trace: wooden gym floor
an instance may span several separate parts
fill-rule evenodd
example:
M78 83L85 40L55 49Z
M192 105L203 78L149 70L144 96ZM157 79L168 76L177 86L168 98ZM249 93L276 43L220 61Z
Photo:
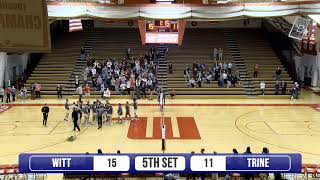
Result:
M188 153L192 151L199 152L201 148L205 148L207 154L215 151L219 153L231 153L234 147L242 153L248 145L254 153L260 153L263 147L268 147L271 153L301 153L303 157L303 163L313 163L318 164L320 160L320 147L318 143L320 136L320 97L308 91L303 91L301 100L293 101L286 99L210 99L206 100L186 99L169 99L165 108L165 114L167 127L167 153ZM3 104L0 114L0 164L18 164L18 154L23 152L40 153L83 153L87 152L94 153L100 148L106 153L114 153L119 150L124 153L161 153L160 127L160 114L156 100L139 100L139 121L116 124L112 126L104 125L100 131L93 123L88 129L81 123L81 132L77 134L76 140L72 142L67 141L67 138L75 134L72 130L72 121L64 122L64 111L63 106L64 100L55 100L45 99L25 102L18 102L9 105ZM48 103L50 108L48 127L42 127L42 116L40 109L44 103ZM111 99L112 104L125 103L124 99L119 100ZM77 99L71 99L72 103ZM114 110L118 109L115 105Z

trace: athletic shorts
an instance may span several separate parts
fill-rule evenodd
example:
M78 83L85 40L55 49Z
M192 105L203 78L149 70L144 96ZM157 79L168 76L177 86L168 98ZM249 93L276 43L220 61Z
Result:
M85 94L87 98L88 97L90 96L90 93L87 93Z
M134 114L137 114L137 109L134 109Z

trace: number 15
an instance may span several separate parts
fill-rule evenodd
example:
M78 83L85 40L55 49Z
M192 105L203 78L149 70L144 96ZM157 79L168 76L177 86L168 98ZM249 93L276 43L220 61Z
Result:
M117 165L116 158L110 158L108 159L107 160L107 165L110 167L116 167Z

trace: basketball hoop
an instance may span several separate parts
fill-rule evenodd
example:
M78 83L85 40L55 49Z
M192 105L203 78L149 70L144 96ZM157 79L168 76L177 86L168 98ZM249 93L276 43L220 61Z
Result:
M310 21L311 20L306 18L300 17L296 17L291 29L288 36L291 38L301 41L306 33L308 33L308 28Z

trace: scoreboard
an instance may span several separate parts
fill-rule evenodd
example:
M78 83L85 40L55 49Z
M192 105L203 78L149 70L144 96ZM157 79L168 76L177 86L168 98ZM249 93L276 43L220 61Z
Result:
M146 23L146 32L164 32L162 33L171 32L178 32L179 27L178 24L179 21L177 20L147 20Z
M229 173L233 172L244 173L259 173L263 172L270 173L274 172L283 173L301 173L301 154L252 154L248 155L244 154L240 155L228 154L147 154L92 154L88 155L84 154L20 154L19 159L19 173L91 173L95 172L106 173L127 173L134 174L164 172L166 173L173 172L185 174L200 173L222 172Z
M174 44L178 44L179 40L179 20L146 20L145 23L145 31L146 43L159 43Z

